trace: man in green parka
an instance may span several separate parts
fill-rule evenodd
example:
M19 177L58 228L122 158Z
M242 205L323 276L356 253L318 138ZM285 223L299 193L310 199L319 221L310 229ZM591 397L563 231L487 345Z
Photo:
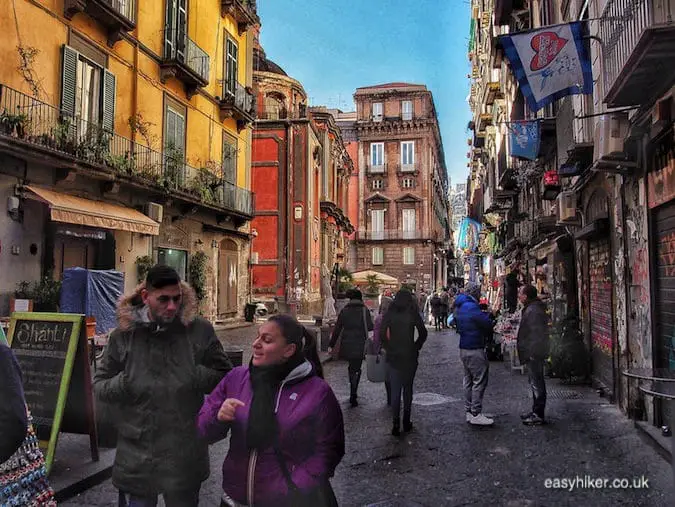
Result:
M167 507L190 507L198 505L201 484L209 475L208 444L198 439L195 422L205 394L210 393L232 367L210 323L197 315L197 300L194 292L179 276L172 267L157 265L150 269L145 282L131 295L122 299L118 307L118 327L111 335L94 382L98 399L112 405L118 434L117 451L113 471L113 483L120 491L120 507L155 507L159 494L163 495Z

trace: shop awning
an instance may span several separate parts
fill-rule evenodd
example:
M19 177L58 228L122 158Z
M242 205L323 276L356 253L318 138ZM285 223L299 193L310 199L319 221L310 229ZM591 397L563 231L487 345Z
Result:
M151 235L159 235L159 224L145 215L133 209L114 204L86 199L57 192L34 186L26 186L25 188L35 195L38 199L49 206L51 219L54 221L93 227L133 232Z

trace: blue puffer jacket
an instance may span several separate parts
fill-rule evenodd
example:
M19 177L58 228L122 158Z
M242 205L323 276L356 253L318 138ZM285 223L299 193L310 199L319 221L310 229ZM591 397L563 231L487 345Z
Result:
M456 298L454 315L460 337L460 349L481 349L485 347L487 337L494 325L489 315L480 310L478 302L471 297L465 294L461 294Z

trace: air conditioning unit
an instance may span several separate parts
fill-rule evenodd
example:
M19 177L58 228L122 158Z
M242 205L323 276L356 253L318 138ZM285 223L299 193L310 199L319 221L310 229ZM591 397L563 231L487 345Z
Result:
M257 265L259 262L259 252L251 252L250 263L252 265Z
M558 201L557 205L558 211L558 221L561 223L572 223L577 221L577 211L576 209L577 197L574 192L561 192L558 196Z
M148 202L145 206L145 213L148 217L157 222L160 223L163 221L163 206L159 204L152 202Z
M628 118L626 114L607 114L599 117L595 127L594 144L594 160L608 160L625 159L626 155L624 151L624 143L629 131L630 126Z

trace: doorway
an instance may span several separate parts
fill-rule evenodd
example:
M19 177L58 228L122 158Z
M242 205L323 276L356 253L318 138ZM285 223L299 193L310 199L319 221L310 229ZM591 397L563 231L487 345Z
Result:
M237 312L238 296L238 281L239 275L238 271L239 257L238 246L234 241L227 239L223 239L220 245L219 257L218 310L219 315L235 314Z

